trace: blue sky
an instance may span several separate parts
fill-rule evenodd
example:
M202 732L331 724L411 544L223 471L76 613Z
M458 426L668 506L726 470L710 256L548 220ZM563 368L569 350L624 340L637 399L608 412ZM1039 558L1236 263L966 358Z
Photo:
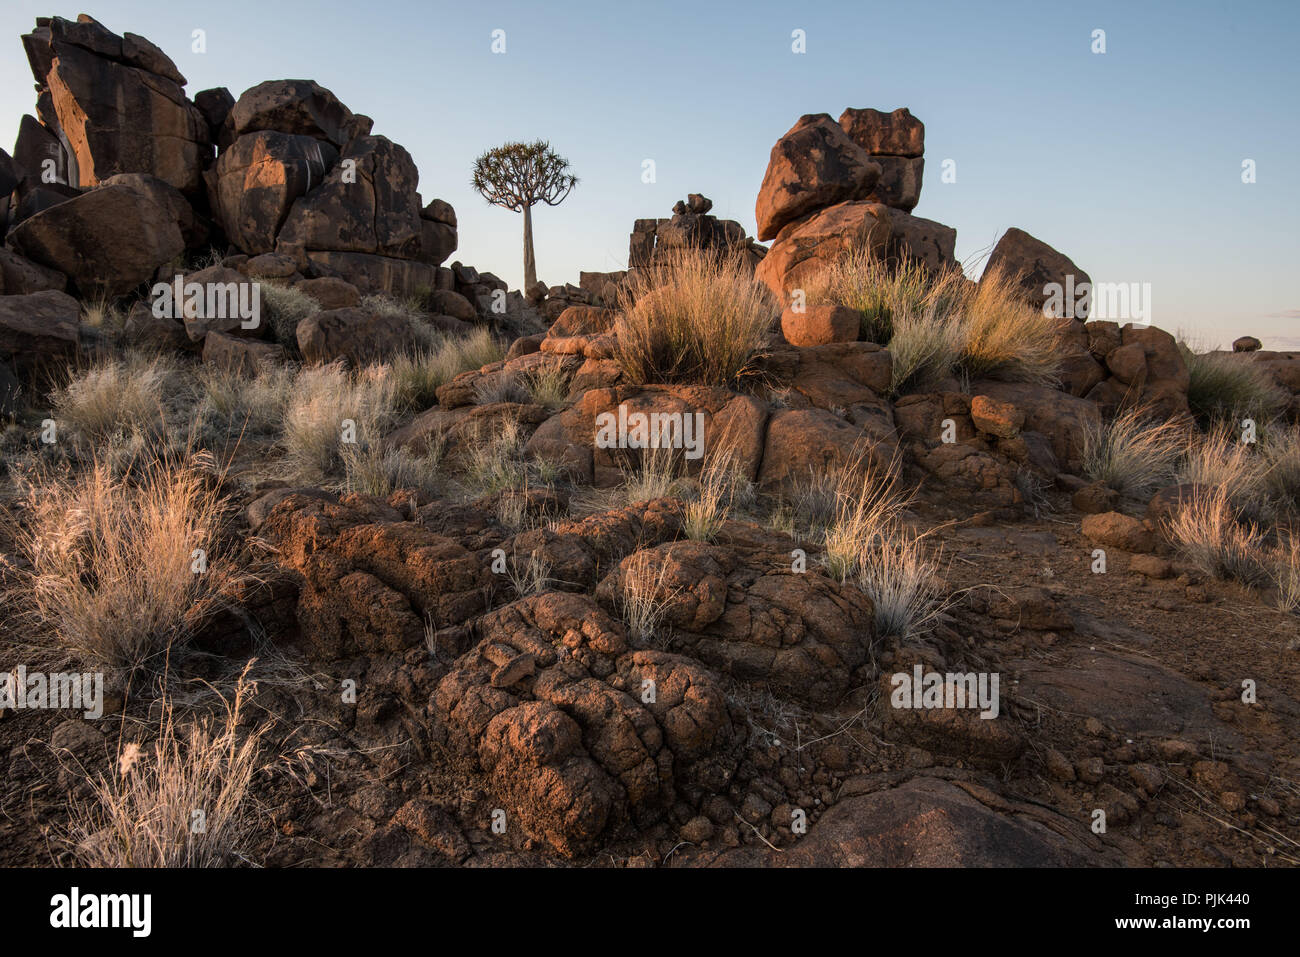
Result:
M224 0L220 4L157 0L108 0L62 9L34 0L6 0L0 11L0 117L6 149L35 99L18 37L41 15L89 13L114 30L142 33L167 51L190 81L188 92L226 85L236 95L265 78L314 78L412 153L420 170L422 195L451 201L461 221L459 259L518 284L522 278L521 216L487 205L468 185L474 156L506 140L544 138L569 159L582 182L563 205L534 213L539 277L551 284L577 280L578 271L622 268L633 219L666 215L690 191L710 196L716 213L754 230L754 202L773 142L804 113L907 106L926 123L926 181L916 213L958 228L957 254L973 273L1001 231L1017 225L1067 253L1097 281L1152 283L1153 323L1212 345L1246 333L1300 341L1297 216L1300 211L1299 2L1275 2L785 2L436 2L425 0ZM1257 183L1241 183L1242 160L1256 160ZM956 162L956 183L938 180L943 159ZM1106 30L1106 54L1090 52L1094 29ZM206 30L207 53L190 51L194 29ZM807 53L790 51L794 29L806 31ZM490 52L495 28L506 33L506 54ZM643 160L655 160L657 182L642 183Z

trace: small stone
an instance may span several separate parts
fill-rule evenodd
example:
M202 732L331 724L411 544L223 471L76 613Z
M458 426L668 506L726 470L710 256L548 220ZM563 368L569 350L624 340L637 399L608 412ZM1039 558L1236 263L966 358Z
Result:
M1232 791L1226 791L1219 794L1219 803L1226 810L1232 813L1237 813L1243 811L1246 806L1246 801L1244 796L1240 792Z
M1044 756L1045 766L1050 776L1056 780L1063 782L1073 782L1076 778L1074 768L1066 757L1058 751L1052 748L1047 748Z
M1093 757L1077 763L1075 767L1079 778L1085 783L1094 784L1100 782L1104 775L1104 764L1101 758Z
M1128 771L1133 782L1148 795L1152 795L1159 791L1164 782L1163 775L1155 766L1145 763L1131 765Z
M740 810L742 818L749 823L756 825L761 821L768 818L772 810L772 805L758 795L751 792L745 797Z
M1025 412L1010 403L1000 401L984 395L977 395L972 398L970 414L975 427L983 433L1006 439L1014 438L1023 426L1025 419Z
M1168 561L1155 555L1147 554L1137 554L1132 556L1129 566L1131 572L1153 579L1166 579L1172 576L1172 566Z
M697 844L701 844L711 839L714 833L714 823L706 816L700 815L690 819L680 828L680 835L683 840Z

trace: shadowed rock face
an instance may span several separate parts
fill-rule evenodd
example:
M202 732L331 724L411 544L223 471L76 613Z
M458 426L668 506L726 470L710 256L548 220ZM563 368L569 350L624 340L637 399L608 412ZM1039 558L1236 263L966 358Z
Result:
M47 29L37 31L25 38L29 62L43 95L48 94L51 115L42 118L55 123L70 155L66 180L78 186L93 186L116 173L147 173L190 195L200 190L202 169L211 152L208 124L183 92L184 78L157 47L132 33L120 38L84 14L76 23L54 17Z
M90 299L123 296L152 278L157 268L180 254L186 246L179 227L166 208L128 186L112 185L98 188L52 207L25 220L11 232L8 241L13 249L31 260L67 275L83 298Z
M525 828L568 856L587 852L627 823L647 825L677 798L697 803L706 793L726 785L735 769L737 733L725 697L712 675L688 657L629 646L623 626L585 595L550 593L519 600L482 618L474 630L482 637L477 647L459 659L435 692L429 708L447 727L453 748L475 757Z
M803 116L774 146L756 205L759 240L773 239L784 226L811 212L840 202L862 198L869 194L879 178L881 170L844 132L827 114Z
M295 203L277 237L279 246L326 251L359 252L409 259L419 255L422 242L421 209L416 191L418 173L408 151L383 137L364 136L350 142L324 181Z
M870 785L865 781L846 782L846 795L823 816L797 845L778 854L757 846L724 852L707 861L715 866L832 867L1049 867L1094 865L1107 856L1100 846L1070 834L1079 830L1071 820L1027 806L1015 809L987 806L970 793L993 795L981 788L968 790L944 780L919 778L886 790L854 794Z
M1075 287L1091 281L1088 274L1080 269L1068 257L1022 230L1013 227L1005 232L990 255L985 268L985 276L1000 271L1017 278L1028 303L1041 307L1051 297L1043 290L1046 284L1055 283L1065 287L1068 276L1072 276Z
M227 235L237 247L251 255L275 251L277 236L295 201L323 182L338 160L338 151L331 144L309 136L275 131L259 131L242 136L224 152L206 176L211 207Z

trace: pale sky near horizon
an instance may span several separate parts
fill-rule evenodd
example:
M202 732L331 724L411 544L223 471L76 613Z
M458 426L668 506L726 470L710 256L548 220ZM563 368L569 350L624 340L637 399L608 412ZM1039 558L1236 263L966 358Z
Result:
M520 284L522 217L487 204L468 185L474 156L504 141L546 138L582 180L562 206L534 210L538 276L551 284L577 281L579 270L623 269L633 219L669 215L675 201L697 191L714 199L714 213L755 230L754 203L772 144L804 113L907 106L926 124L925 184L915 213L957 228L957 255L974 275L1000 232L1016 225L1063 251L1098 282L1150 282L1153 324L1210 346L1250 333L1275 346L1300 349L1297 216L1300 211L1299 2L923 2L739 3L482 2L470 5L429 0L224 0L219 4L171 0L83 0L86 6L58 8L46 0L6 0L0 20L0 144L10 148L22 113L35 111L32 81L18 37L41 15L91 14L115 32L136 31L165 49L189 80L188 93L225 85L236 95L265 79L314 78L412 153L425 200L442 197L458 210L460 248L452 257ZM956 183L939 182L944 159L955 161ZM506 53L492 53L492 31L505 30ZM206 31L207 52L190 49L194 29ZM1242 183L1242 162L1255 160L1256 183ZM806 31L806 53L791 52L795 29ZM645 159L655 160L656 183L641 182ZM1091 52L1097 29L1105 30L1106 53Z

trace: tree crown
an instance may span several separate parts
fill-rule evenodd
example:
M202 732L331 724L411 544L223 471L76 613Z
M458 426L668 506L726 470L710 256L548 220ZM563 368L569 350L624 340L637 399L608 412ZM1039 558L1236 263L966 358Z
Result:
M515 211L543 202L552 206L558 205L578 182L578 178L568 171L568 161L554 152L545 140L531 143L510 142L486 152L476 158L471 185L491 203Z

